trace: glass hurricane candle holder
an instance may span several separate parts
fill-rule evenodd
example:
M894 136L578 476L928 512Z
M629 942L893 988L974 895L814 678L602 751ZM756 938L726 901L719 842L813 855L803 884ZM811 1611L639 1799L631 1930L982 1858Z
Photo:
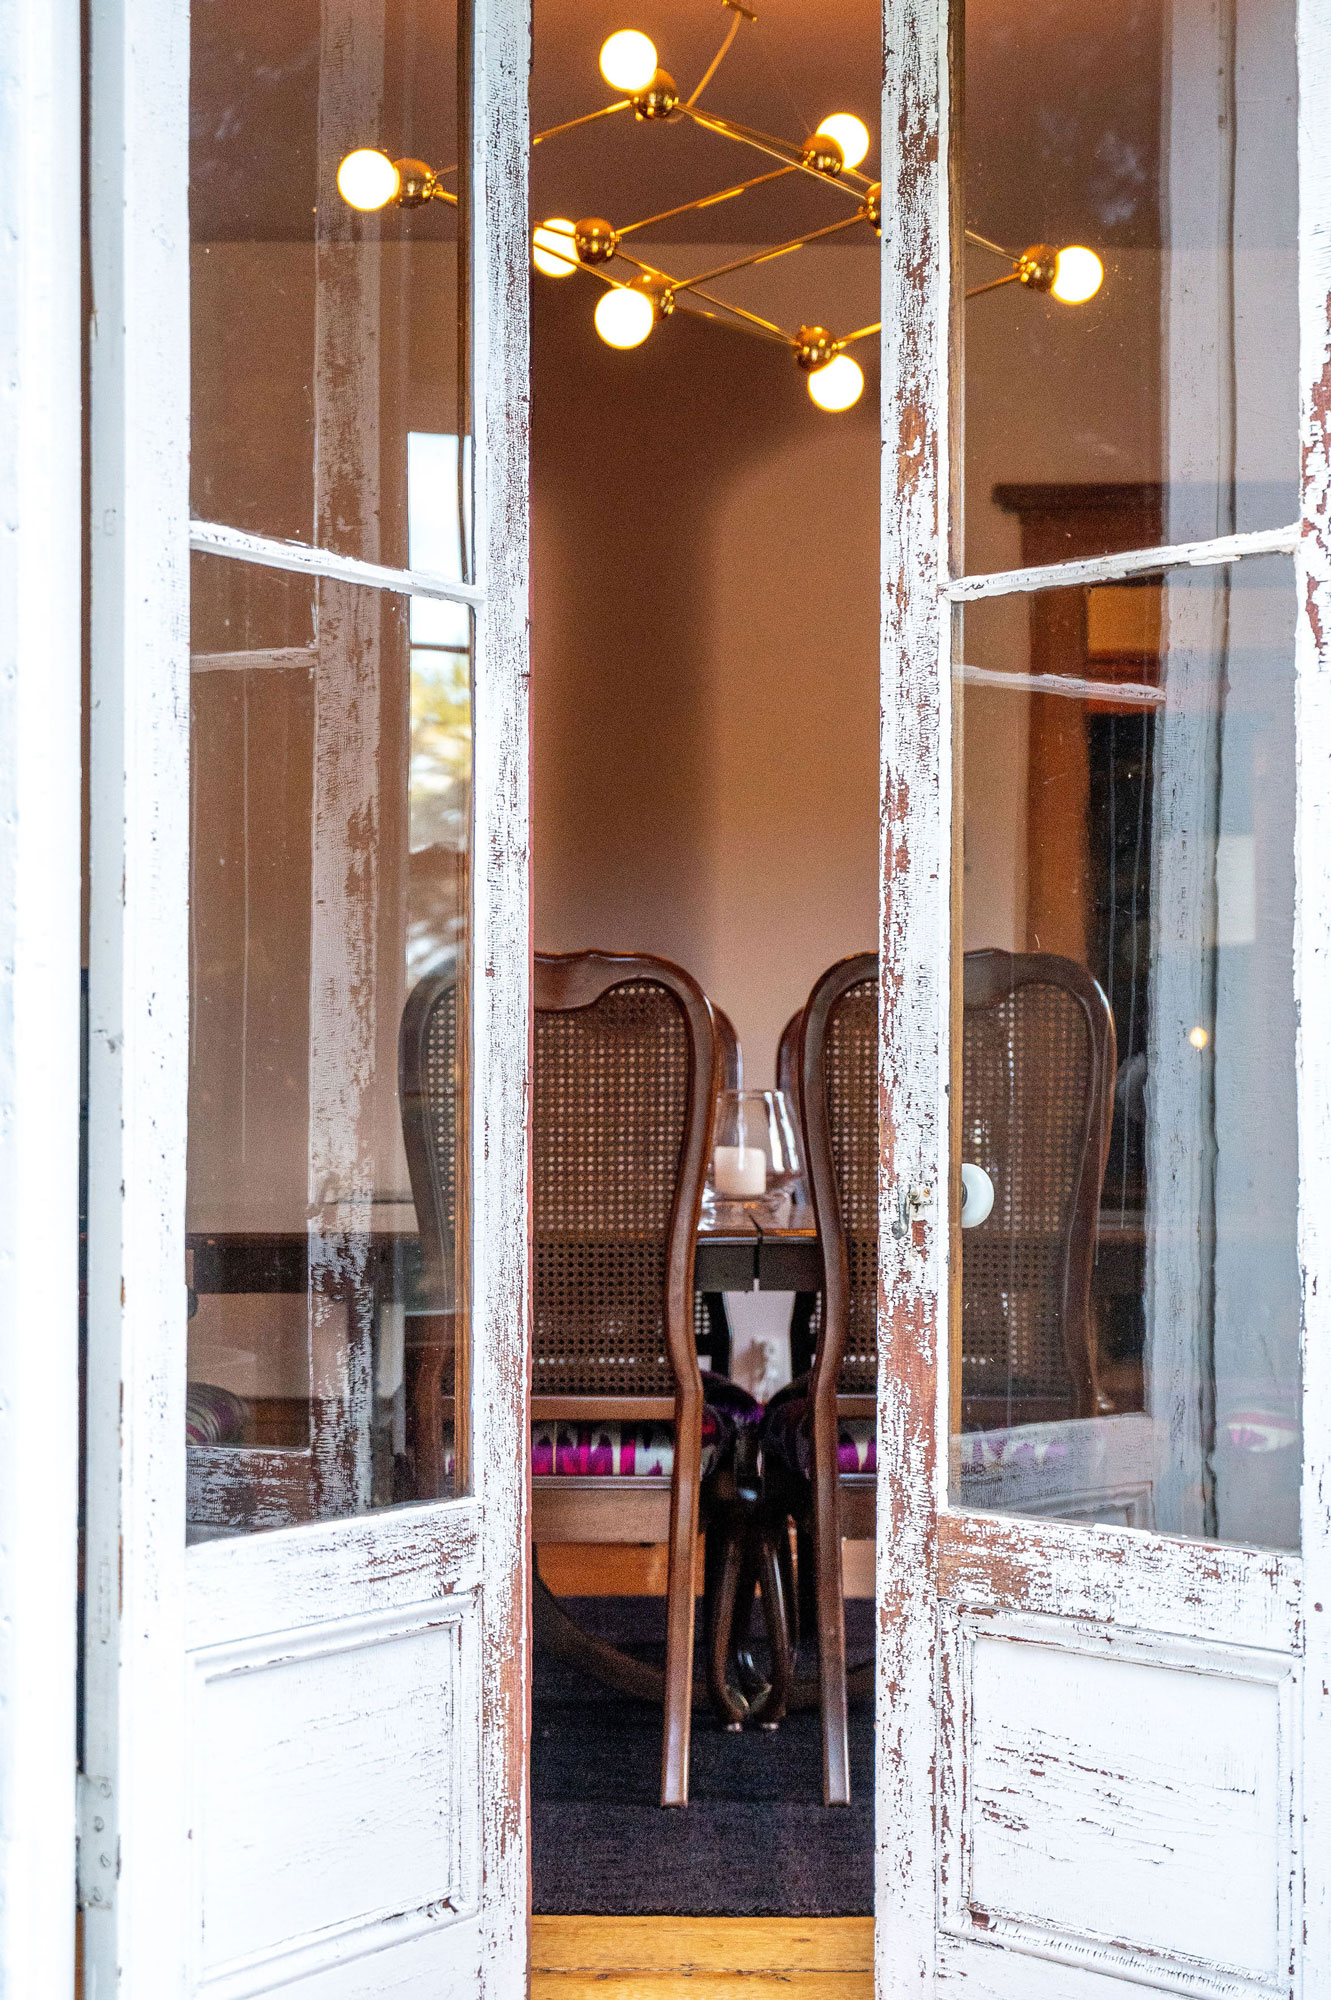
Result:
M718 1096L713 1148L707 1181L707 1192L710 1203L740 1202L745 1204L774 1203L789 1193L801 1170L795 1121L784 1091L728 1090Z

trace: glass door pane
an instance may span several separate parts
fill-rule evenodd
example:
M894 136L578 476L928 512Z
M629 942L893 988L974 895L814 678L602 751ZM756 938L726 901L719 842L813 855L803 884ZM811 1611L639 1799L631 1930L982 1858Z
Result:
M1276 1547L1297 1547L1300 1389L1293 971L1295 594L1292 562L1277 558L970 603L958 615L954 681L962 851L953 1153L966 1183L954 1236L953 1496L967 1505L1133 1525Z
M453 1381L466 1347L465 1180L471 737L470 631L466 608L204 556L194 557L191 764L191 1037L188 1177L190 1532L230 1532L446 1495L459 1487Z

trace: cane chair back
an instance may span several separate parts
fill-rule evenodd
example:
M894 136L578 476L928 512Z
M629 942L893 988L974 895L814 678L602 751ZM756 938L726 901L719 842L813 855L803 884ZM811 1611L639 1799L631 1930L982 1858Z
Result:
M994 1205L986 1222L962 1232L962 1422L965 1429L1094 1414L1099 1404L1090 1314L1090 1288L1096 1227L1108 1147L1116 1050L1112 1015L1104 992L1085 969L1064 956L988 951L969 953L964 960L961 1159L981 1165L994 1183Z
M723 1292L694 1292L695 1344L699 1353L708 1355L711 1370L721 1374L729 1375L732 1355L732 1334ZM743 1057L737 1034L728 1014L712 1003L717 1046L717 1091L736 1091L743 1087Z
M451 968L423 976L407 998L399 1034L399 1092L405 1150L429 1283L433 1291L451 1300L459 1222L457 1160L462 1102L460 1056L462 1043L459 995L455 972Z
M660 959L585 954L536 957L532 1134L533 1270L533 1393L537 1395L674 1396L682 1353L693 1357L693 1255L712 1118L715 1067L714 1032L709 1005L689 977Z
M819 1366L835 1366L837 1391L873 1394L877 1378L878 1089L877 1084L878 971L876 954L859 954L824 973L800 1019L799 1094L811 1193L823 1249L828 1287L836 1288L841 1304L832 1333L834 1352L824 1342L829 1289L821 1293L811 1330L821 1352Z

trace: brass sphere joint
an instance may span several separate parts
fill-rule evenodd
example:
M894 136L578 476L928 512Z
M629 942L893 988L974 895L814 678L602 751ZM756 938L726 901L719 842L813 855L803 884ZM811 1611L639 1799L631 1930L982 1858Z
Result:
M405 158L394 163L399 178L398 205L408 209L423 206L433 198L438 190L436 172L426 163L417 159Z
M573 239L579 261L585 265L598 265L608 262L614 255L619 243L619 236L610 223L602 218L592 217L579 220L574 224Z
M795 357L800 368L808 372L824 367L839 351L838 344L828 330L819 326L802 325L797 332L794 348Z
M664 69L658 68L644 88L631 96L630 101L636 118L640 120L667 119L677 116L680 108L680 98L676 82Z
M865 221L872 227L876 234L881 236L882 220L881 183L872 185L866 195L860 212Z
M828 178L836 178L841 174L845 165L845 153L839 141L830 134L820 131L814 133L804 146L801 156L803 165Z
M1057 274L1059 251L1049 244L1036 244L1029 247L1015 260L1013 268L1018 280L1025 286L1044 293L1052 292Z
M676 307L675 287L666 275L653 273L636 280L634 288L642 291L651 301L655 320L660 320L672 315Z

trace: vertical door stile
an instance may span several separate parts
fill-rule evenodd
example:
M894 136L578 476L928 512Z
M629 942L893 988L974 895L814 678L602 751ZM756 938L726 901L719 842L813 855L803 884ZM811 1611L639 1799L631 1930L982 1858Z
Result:
M36 2000L66 2000L74 1978L74 1790L79 1448L78 1291L81 556L80 181L68 168L80 150L80 17L73 0L7 0L0 13L0 224L5 240L6 281L0 312L0 785L0 1308L0 1722L0 1991Z
M529 421L527 187L530 8L501 0L474 0L470 75L474 92L469 187L472 422L476 428L475 579L484 592L475 622L472 1011L472 1386L473 1487L482 1518L482 1834L485 1874L482 1908L482 1981L487 2000L518 2000L527 1992L530 1889L527 1839L529 1726L528 1161L530 1012L528 443Z
M308 1181L310 1391L313 1409L337 1414L314 1425L311 1512L332 1517L366 1508L370 1498L369 1431L372 1331L367 1269L375 1152L368 1108L379 1050L380 754L383 719L381 623L388 613L380 596L325 577L318 584L311 837ZM357 558L373 562L380 557L380 245L362 238L336 187L337 164L365 132L378 131L383 117L384 5L322 0L319 25L318 232L315 244L314 463L314 542L319 547L353 547Z
M1299 1243L1303 1309L1304 1453L1301 1522L1306 1649L1302 1730L1302 1924L1309 1996L1325 1991L1325 1968L1331 1965L1331 1283L1331 1160L1326 1137L1331 1128L1331 793L1325 779L1331 755L1331 131L1319 85L1331 72L1331 7L1326 0L1303 0L1299 7L1299 207L1300 425L1303 533L1297 562L1296 713L1297 736L1295 998L1298 1025Z
M935 1990L936 1522L941 1478L935 1437L947 1434L945 1414L935 1423L945 1282L945 1202L914 1214L910 1190L938 1186L949 1001L947 608L940 587L946 559L947 207L946 0L910 0L886 12L883 110L881 851L879 1445L876 1885L878 1993L915 1996Z
M90 17L90 233L92 250L90 576L91 592L88 1345L86 1481L85 1773L111 1786L103 1836L113 1864L84 1886L86 1990L105 2000L131 1987L135 2000L174 1999L184 1989L184 1926L189 1894L183 1787L184 1215L188 1015L188 456L189 374L187 190L188 10L182 0L95 0Z

